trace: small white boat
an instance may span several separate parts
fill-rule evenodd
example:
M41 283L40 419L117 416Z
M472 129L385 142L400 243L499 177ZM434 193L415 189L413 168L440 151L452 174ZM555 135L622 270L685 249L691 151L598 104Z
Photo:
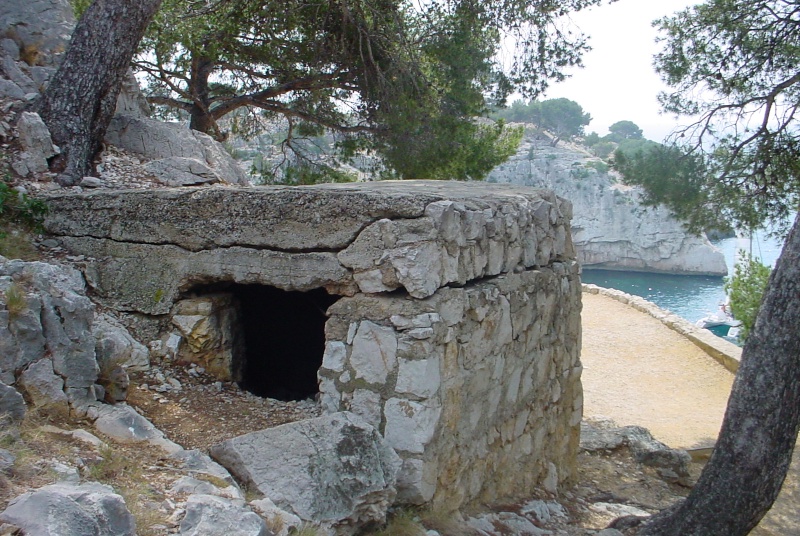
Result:
M735 319L728 309L727 304L721 304L717 313L710 313L706 316L698 320L695 324L696 326L710 330L716 334L722 336L729 335L730 328L737 328L741 326L741 322Z

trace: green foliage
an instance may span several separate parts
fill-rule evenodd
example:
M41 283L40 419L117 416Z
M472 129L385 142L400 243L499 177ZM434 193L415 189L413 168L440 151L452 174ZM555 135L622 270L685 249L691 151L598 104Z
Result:
M596 170L600 174L604 174L609 171L610 167L607 163L600 161L591 161L586 163L586 167L587 166Z
M20 224L32 229L39 230L47 212L47 205L41 200L30 197L13 189L8 179L0 181L0 218L5 221Z
M584 137L584 143L587 147L591 147L597 144L601 141L600 135L593 131L589 134Z
M284 179L280 184L295 185L308 185L324 183L340 183L353 182L358 178L352 174L336 169L324 166L317 166L306 164L298 164L287 168Z
M602 0L569 0L557 3L520 0L481 2L474 0L414 3L373 0L294 0L258 2L242 0L208 3L167 0L148 31L135 64L148 78L151 103L169 108L173 114L189 114L191 127L224 139L218 120L229 115L232 132L252 136L280 116L294 125L310 124L339 135L335 148L346 158L367 151L380 154L396 176L407 178L479 178L490 162L500 162L516 132L503 132L503 128L475 125L475 118L486 115L489 105L503 102L515 90L530 98L544 90L552 80L564 79L563 68L580 64L580 55L587 48L584 36L564 29L563 20L568 13L598 3ZM497 52L511 42L516 46L512 62L504 62ZM300 133L291 127L284 142L291 150L293 135ZM231 114L246 106L248 113ZM411 161L425 157L425 164Z
M591 152L597 157L602 159L606 159L613 153L617 146L617 145L612 142L602 141L596 144L591 148Z
M726 278L724 287L730 299L730 308L734 317L742 323L740 335L740 339L745 340L753 328L764 293L768 285L771 269L744 251L739 251L739 260L734 268L734 273L732 277Z
M90 480L97 481L104 483L114 483L121 479L137 479L141 477L141 468L137 465L135 461L128 458L123 454L114 450L111 446L100 449L100 457L96 459L91 460L88 466L88 472Z
M582 108L577 102L564 98L558 98L541 101L532 101L525 105L523 101L515 101L510 108L495 112L496 117L510 121L531 123L540 128L548 131L556 136L554 144L560 139L570 139L575 136L583 135L583 128L591 122L591 115L584 112Z
M142 45L136 66L150 77L151 101L171 108L173 115L190 115L193 127L225 138L216 121L228 116L233 133L249 135L281 115L292 124L283 143L293 149L304 128L316 129L314 135L333 130L342 136L334 146L347 158L369 150L382 155L390 169L387 177L476 179L515 151L516 132L476 125L474 118L485 113L488 105L501 103L514 89L531 98L548 86L550 79L560 80L563 67L580 63L580 53L586 48L583 36L561 31L559 19L571 11L598 4L600 0L574 0L558 3L460 1L411 5L360 0L353 2L310 0L257 3L247 0L198 3L185 0L166 0ZM554 141L580 133L590 118L577 104L564 98L540 102L514 102L512 108L535 108L539 122L557 135ZM516 38L516 54L508 69L499 64L497 52L506 33ZM289 181L299 183L331 180L327 173L308 173L304 166ZM77 11L83 10L90 0L71 0Z
M730 221L745 229L760 227L766 222L781 225L797 210L800 203L800 133L796 122L800 101L800 74L797 68L797 59L800 52L800 25L797 20L797 2L776 2L772 0L709 0L656 22L662 34L663 51L655 57L655 68L672 89L659 97L665 112L693 116L693 122L673 134L674 154L702 156L703 165L695 168L696 177L691 180L691 193L683 201L699 204L700 208L681 208L680 213L694 218L704 211L719 220ZM662 179L677 182L673 187L659 187L673 202L680 199L674 194L688 179L685 174L660 173Z
M579 165L580 166L573 166L570 170L570 175L573 179L577 180L581 180L589 177L591 173L589 170L584 167Z
M643 139L643 130L630 120L623 120L615 123L608 127L610 134L604 139L617 142L628 139Z
M541 126L553 133L559 138L564 138L569 139L575 136L579 136L583 134L583 127L591 122L591 118L590 114L584 112L581 106L577 103L568 99L562 98L542 101L540 106Z
M86 10L89 6L93 0L70 0L70 4L72 7L76 18L79 18Z
M661 146L662 144L643 138L626 138L619 141L616 146L619 150L628 154L632 154L636 152L645 152L651 149Z
M0 180L0 255L9 258L17 258L25 260L32 260L37 257L37 252L32 243L32 233L41 231L41 225L47 212L47 205L41 200L32 198L13 189L7 177L5 180Z
M490 124L463 123L450 121L446 116L440 116L437 121L424 125L409 138L401 134L384 146L382 152L393 165L394 171L383 174L385 178L434 179L445 180L481 180L490 171L515 153L523 134L522 127L508 127L501 121Z
M25 290L15 282L10 284L8 288L4 291L5 304L9 317L13 318L18 316L25 312L28 308Z
M719 221L719 216L708 210L710 203L704 180L705 160L700 156L689 154L674 146L656 145L648 149L640 150L629 154L620 149L615 152L612 166L621 173L625 184L642 186L644 190L643 203L651 206L663 203L670 209L677 218L686 222L689 230L697 233Z
M585 137L584 143L596 157L603 159L608 158L615 150L619 149L626 154L630 154L651 148L660 144L644 138L642 131L634 122L627 120L623 120L612 124L609 128L610 133L608 135L601 137L594 131Z
M509 122L530 123L536 123L539 105L536 101L532 101L526 104L524 100L518 99L513 101L509 107L496 110L492 113L492 117L505 120Z

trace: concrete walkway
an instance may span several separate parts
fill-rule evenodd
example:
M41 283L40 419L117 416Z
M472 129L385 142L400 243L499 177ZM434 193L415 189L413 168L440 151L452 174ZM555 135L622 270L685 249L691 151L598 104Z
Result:
M608 296L583 292L583 342L582 351L584 399L584 417L608 417L620 425L639 425L649 429L657 439L673 447L692 449L712 446L718 434L734 375L692 343L654 318ZM761 536L800 536L800 453L795 448L795 459L780 496L774 507L751 534Z

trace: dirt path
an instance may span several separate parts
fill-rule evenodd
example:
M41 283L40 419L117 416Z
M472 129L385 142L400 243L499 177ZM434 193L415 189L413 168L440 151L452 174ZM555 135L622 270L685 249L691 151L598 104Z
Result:
M694 448L712 445L718 434L734 376L696 346L655 319L607 296L583 293L583 355L584 417L608 417L620 425L639 425L649 429L657 439L673 447ZM796 448L793 463L780 495L773 508L751 534L759 536L800 536L800 449Z
M583 340L582 353L585 412L586 417L609 417L620 425L640 425L649 429L657 439L675 448L699 448L713 445L719 430L734 376L687 339L664 326L660 321L606 296L583 293Z

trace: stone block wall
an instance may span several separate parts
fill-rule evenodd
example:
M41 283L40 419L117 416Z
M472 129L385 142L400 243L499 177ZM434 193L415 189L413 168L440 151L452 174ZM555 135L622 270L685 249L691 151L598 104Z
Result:
M329 309L326 350L319 376L324 411L348 410L360 415L380 430L404 460L398 499L417 504L429 502L451 509L476 500L489 503L505 498L523 496L544 483L553 489L575 478L575 461L582 407L580 380L580 287L577 263L557 263L551 268L506 275L462 288L447 288L422 301L403 296L372 296L362 294L341 300Z

